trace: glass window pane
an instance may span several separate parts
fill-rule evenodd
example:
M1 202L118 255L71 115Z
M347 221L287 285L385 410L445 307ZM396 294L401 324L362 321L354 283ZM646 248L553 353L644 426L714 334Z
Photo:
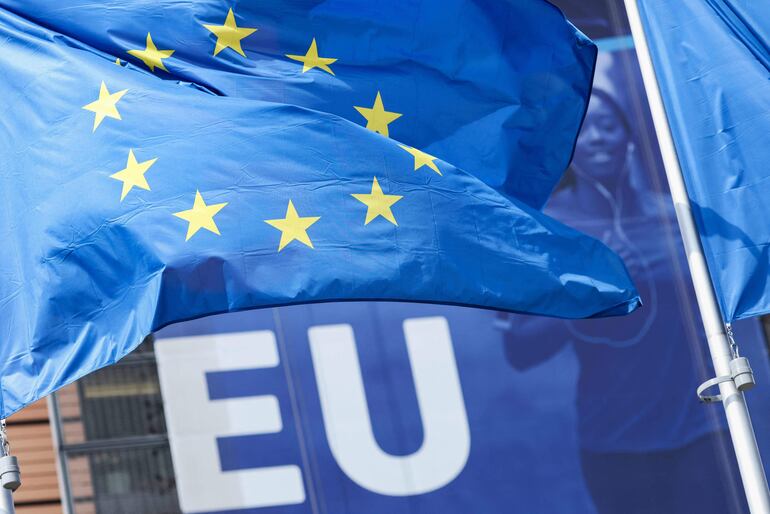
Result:
M75 514L177 514L181 512L179 508L170 453L168 446L159 446L95 451L68 454L66 458L70 476L70 484Z

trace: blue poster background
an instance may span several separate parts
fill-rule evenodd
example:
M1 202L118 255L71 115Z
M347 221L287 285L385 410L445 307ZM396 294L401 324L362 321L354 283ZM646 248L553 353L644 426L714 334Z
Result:
M244 513L498 513L604 513L669 512L730 513L747 512L721 407L698 404L694 388L713 375L637 66L620 2L566 2L558 2L583 30L598 41L601 51L591 104L571 167L546 208L551 215L602 240L623 256L646 302L643 308L626 318L572 322L453 307L386 303L326 304L241 313L198 320L164 329L158 337L268 329L275 331L282 359L278 369L222 372L209 377L209 393L218 399L271 393L279 399L284 430L272 435L218 438L221 470L236 470L291 463L301 467L307 493L306 503L295 506L239 510ZM471 454L461 473L450 484L430 493L405 497L382 496L356 485L339 467L329 449L308 340L310 327L342 323L353 326L375 439L386 453L406 456L418 450L424 436L402 328L404 320L439 315L448 320L471 434ZM760 386L748 395L760 446L770 461L770 373L765 339L758 321L750 320L735 327L743 352L749 356Z

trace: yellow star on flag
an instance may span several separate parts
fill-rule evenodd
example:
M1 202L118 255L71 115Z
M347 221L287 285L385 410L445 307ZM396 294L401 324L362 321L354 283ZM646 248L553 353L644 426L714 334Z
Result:
M436 157L430 155L415 148L400 144L399 145L400 147L409 153L414 156L414 170L417 170L423 166L427 166L441 176L442 174L435 162Z
M196 190L194 205L191 209L174 213L173 215L189 222L188 228L185 241L188 240L202 228L204 228L220 236L219 230L213 218L216 214L225 207L229 203L222 203L210 205L206 204L198 190Z
M300 217L297 212L291 200L289 200L285 218L279 219L263 220L268 224L281 231L281 237L278 249L279 252L294 240L300 241L309 247L314 248L311 240L306 230L320 219L320 217Z
M303 63L302 73L304 73L316 67L317 67L333 75L335 74L329 66L329 65L339 60L335 58L329 58L319 57L315 38L313 38L309 48L305 55L300 55L286 54L286 57Z
M231 48L244 57L246 56L241 46L241 40L257 31L257 28L238 27L236 23L233 10L230 8L223 25L217 25L203 24L204 27L214 34L217 38L213 54L215 56L223 50L227 48Z
M95 132L96 128L101 124L105 117L121 120L121 117L116 105L121 98L128 90L126 89L111 94L103 80L100 87L99 98L95 101L83 106L83 108L95 113L93 128L92 132Z
M354 107L360 114L366 118L367 122L366 128L387 137L389 134L388 125L395 120L401 117L401 113L385 111L380 92L378 91L372 108L368 108L356 106Z
M136 159L132 149L130 149L128 155L126 167L110 176L112 178L123 182L120 202L124 201L123 200L133 187L138 187L145 190L150 190L150 187L144 175L147 170L157 161L157 157L140 163Z
M158 50L151 37L149 31L146 38L146 48L143 50L128 50L129 54L139 59L147 65L150 71L154 72L156 67L168 72L162 60L171 56L174 52L174 50Z
M373 220L379 216L381 216L393 224L397 226L398 224L392 212L391 207L404 197L397 195L384 195L376 177L374 177L370 194L352 194L352 196L367 206L366 218L364 224L367 225Z

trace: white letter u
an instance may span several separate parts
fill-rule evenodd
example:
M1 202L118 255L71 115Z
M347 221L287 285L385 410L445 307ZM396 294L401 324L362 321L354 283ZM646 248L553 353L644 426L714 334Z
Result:
M362 487L382 495L403 496L427 493L447 485L462 471L470 453L470 433L448 325L443 316L405 320L404 332L413 375L424 435L422 445L415 453L405 456L394 456L383 452L374 438L352 327L346 324L313 327L309 331L309 339L326 432L331 451L338 464L350 479Z

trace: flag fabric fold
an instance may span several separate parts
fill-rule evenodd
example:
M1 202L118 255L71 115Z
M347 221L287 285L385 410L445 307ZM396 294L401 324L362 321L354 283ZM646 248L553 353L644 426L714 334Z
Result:
M509 199L458 167L336 116L291 105L217 96L191 83L165 81L139 69L117 66L107 54L0 9L0 96L3 100L0 122L0 330L0 418L7 415L87 373L116 361L137 346L148 333L173 322L221 312L299 303L347 300L400 300L468 305L567 318L620 315L632 311L640 302L621 260L601 243L568 228L519 201Z
M112 55L122 65L136 66L161 78L193 82L222 95L291 104L335 114L470 171L491 186L536 208L541 208L568 165L586 108L597 47L570 24L556 7L543 0L512 1L490 0L393 0L385 2L362 0L270 0L232 4L199 0L134 0L115 2L28 0L0 0L9 11Z
M729 321L770 313L770 214L767 207L770 196L770 146L766 143L770 130L770 11L766 3L735 0L685 0L670 2L659 0L639 0L640 11L676 147L710 272L724 319Z

